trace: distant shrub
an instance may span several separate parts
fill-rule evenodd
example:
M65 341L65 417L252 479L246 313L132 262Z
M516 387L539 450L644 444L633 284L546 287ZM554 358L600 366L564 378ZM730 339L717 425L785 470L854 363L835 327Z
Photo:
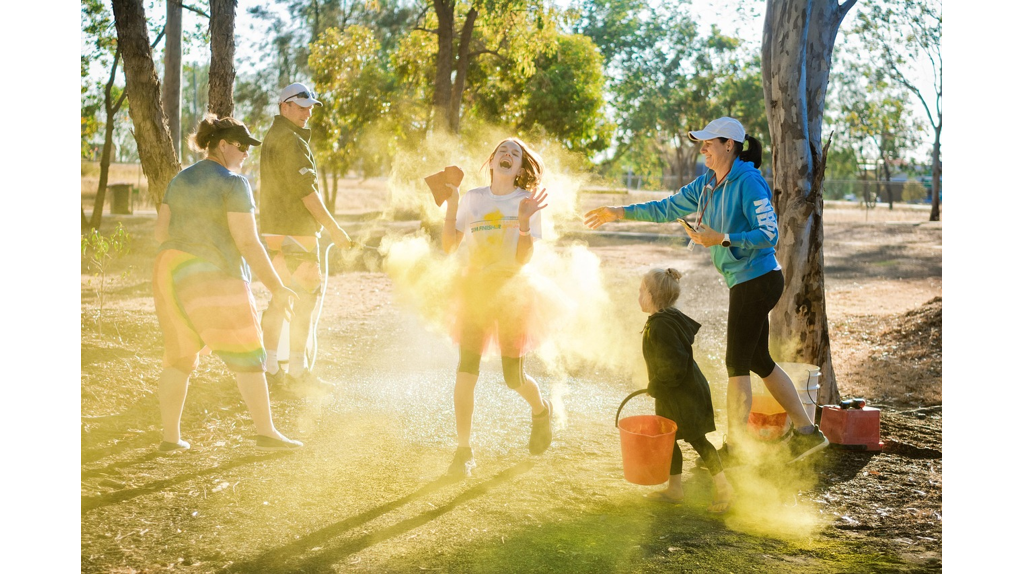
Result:
M927 191L923 184L916 180L909 180L903 185L902 194L902 199L906 202L911 202L923 200L927 195Z

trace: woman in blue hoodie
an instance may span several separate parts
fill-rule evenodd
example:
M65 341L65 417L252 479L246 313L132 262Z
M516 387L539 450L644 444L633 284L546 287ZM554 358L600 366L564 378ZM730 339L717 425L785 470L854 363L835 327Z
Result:
M735 444L743 442L752 401L750 371L759 374L771 394L787 412L796 430L790 444L794 462L828 446L828 441L805 412L792 380L773 360L768 349L768 314L781 297L785 280L775 254L778 232L770 190L759 170L762 155L761 142L746 133L740 122L733 118L723 117L713 121L703 130L689 132L689 139L700 142L708 172L665 199L621 207L600 207L585 214L585 224L592 229L619 219L660 222L674 221L695 213L694 225L682 221L691 241L709 248L715 266L723 276L730 291L727 331L726 363L729 379L727 391L728 436Z

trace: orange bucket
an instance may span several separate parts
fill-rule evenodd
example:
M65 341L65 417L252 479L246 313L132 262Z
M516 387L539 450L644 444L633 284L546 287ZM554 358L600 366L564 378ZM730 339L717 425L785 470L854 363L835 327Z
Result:
M762 440L775 440L781 438L787 431L787 420L788 416L784 408L770 395L753 394L751 408L748 420L748 428L751 435Z
M616 426L619 430L625 480L640 485L657 485L666 482L669 477L671 459L677 426L675 422L657 415L644 415L627 417L619 420L619 415L626 403L633 397L648 392L644 389L630 394L621 404L616 415Z

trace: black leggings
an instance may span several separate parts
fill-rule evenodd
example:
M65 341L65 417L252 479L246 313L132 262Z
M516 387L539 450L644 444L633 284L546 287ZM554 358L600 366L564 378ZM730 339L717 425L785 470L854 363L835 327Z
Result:
M756 278L736 285L730 288L727 332L726 364L729 377L749 376L751 370L763 378L771 374L775 366L768 347L769 327L768 316L781 297L784 285L782 270L775 270Z
M700 456L712 476L716 475L723 470L722 464L717 451L713 445L707 440L706 436L702 435L699 438L686 441ZM670 472L671 475L678 475L682 473L682 457L681 450L677 441L673 446L673 452L671 461Z
M524 370L522 357L508 357L503 355L501 358L503 374L506 385L511 389L516 389L521 386L525 378L525 374ZM479 374L481 355L473 352L460 345L460 357L457 372L466 373L475 375Z

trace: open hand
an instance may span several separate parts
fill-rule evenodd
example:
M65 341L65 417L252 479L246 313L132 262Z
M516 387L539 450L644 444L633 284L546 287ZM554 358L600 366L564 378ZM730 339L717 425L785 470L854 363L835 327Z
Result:
M544 202L547 196L546 188L540 188L531 191L529 197L524 198L519 205L518 216L521 227L525 220L528 228L530 217L548 205Z
M624 210L620 207L610 207L604 206L592 210L586 213L584 217L584 222L587 227L591 229L595 229L605 223L616 221L624 217Z

